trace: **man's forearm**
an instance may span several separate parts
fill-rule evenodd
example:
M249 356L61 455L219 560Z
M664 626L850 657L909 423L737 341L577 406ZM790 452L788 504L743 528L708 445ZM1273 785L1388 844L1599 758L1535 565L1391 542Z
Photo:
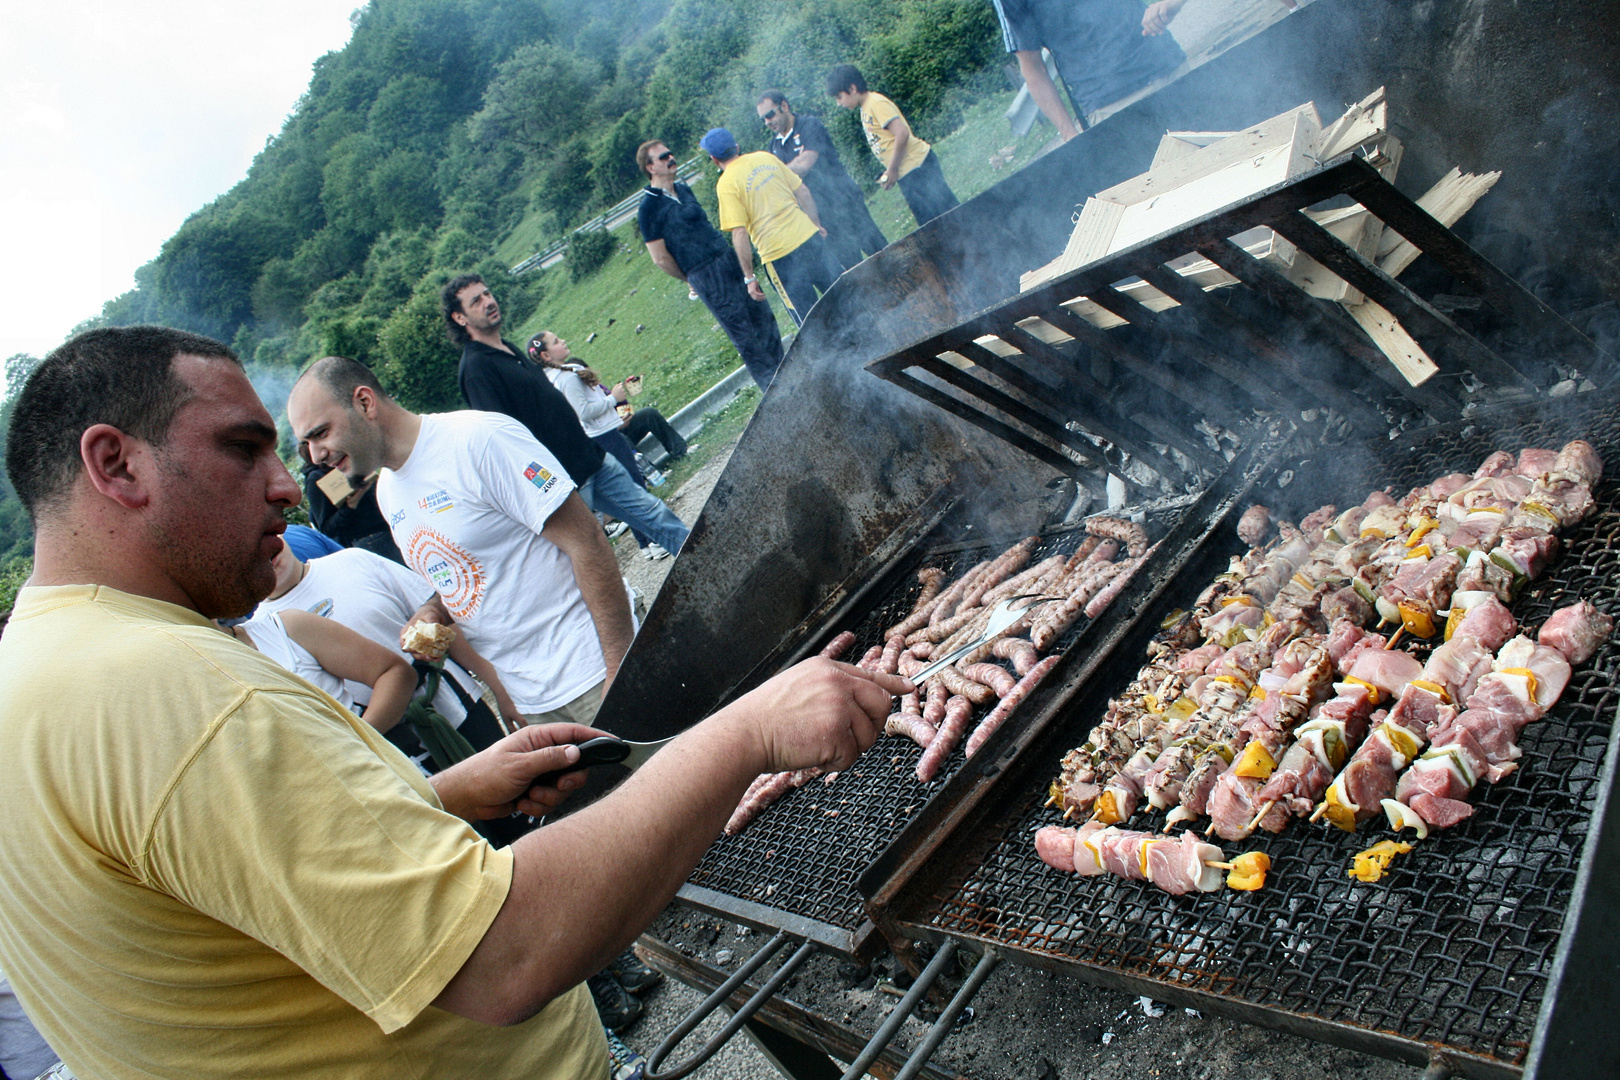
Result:
M648 247L650 256L657 267L670 276L681 281L686 281L686 276L674 259L660 241L657 250L650 243Z
M801 208L817 227L821 228L818 209L813 194L805 184L795 191L795 198Z
M1064 138L1070 139L1079 133L1062 102L1055 85L1051 79L1039 50L1021 50L1016 53L1021 71L1031 98Z
M494 696L502 717L512 726L521 726L526 722L510 697L492 664L467 641L463 632L459 628L449 650L449 657L485 684Z
M749 278L755 276L753 270L753 250L749 237L745 228L739 227L732 230L732 238L733 248L744 277Z
M909 141L909 130L902 129L896 133L890 160L886 170L891 181L897 181L900 177L900 169Z
M629 603L612 549L603 533L597 528L594 537L601 549L599 557L588 561L582 567L580 559L574 558L576 582L592 616L602 650L606 669L605 682L611 684L633 639L634 633Z

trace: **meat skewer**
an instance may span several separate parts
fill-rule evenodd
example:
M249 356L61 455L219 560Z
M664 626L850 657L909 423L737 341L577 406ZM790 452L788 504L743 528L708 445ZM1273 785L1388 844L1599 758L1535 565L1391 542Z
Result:
M1218 891L1222 886L1223 871L1232 871L1225 883L1234 889L1251 890L1262 887L1271 860L1259 851L1227 861L1223 850L1188 831L1175 840L1150 833L1132 832L1089 822L1078 829L1050 826L1038 830L1034 839L1037 855L1053 868L1087 877L1109 874L1131 880L1146 881L1173 895Z

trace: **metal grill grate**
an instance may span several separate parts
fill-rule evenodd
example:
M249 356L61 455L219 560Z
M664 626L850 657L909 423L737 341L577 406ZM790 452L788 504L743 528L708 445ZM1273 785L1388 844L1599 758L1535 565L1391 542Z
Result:
M1524 732L1522 767L1499 784L1476 788L1473 817L1420 843L1377 885L1363 885L1345 874L1352 854L1390 833L1380 820L1355 836L1297 821L1277 838L1263 833L1227 851L1264 849L1274 864L1265 890L1175 898L1144 884L1106 877L1083 879L1054 872L1035 857L1033 830L1058 819L1043 807L1045 778L1056 773L1059 750L990 823L955 846L963 853L923 911L902 916L909 925L1012 948L1044 966L1058 965L1090 980L1183 999L1209 994L1247 1010L1251 1019L1299 1030L1294 1018L1344 1025L1387 1053L1436 1042L1485 1060L1482 1071L1522 1064L1572 891L1619 695L1620 637L1577 670L1556 709ZM1612 468L1620 465L1620 425L1612 396L1569 404L1562 416L1521 423L1502 417L1436 430L1372 452L1388 462L1363 473L1364 490L1389 483L1400 491L1453 470L1470 469L1493 449L1559 445L1576 436L1593 441ZM1513 605L1521 625L1533 631L1554 609L1581 597L1620 615L1620 484L1611 476L1595 492L1600 511L1567 535L1562 558ZM1064 746L1078 744L1097 717L1091 712L1066 718ZM1135 828L1162 827L1163 814L1133 819ZM1109 693L1121 689L1131 671L1118 669Z
M933 782L921 785L913 773L923 750L907 738L884 737L831 785L815 780L783 797L737 836L720 838L689 878L689 884L815 920L852 932L865 921L864 902L856 887L856 878L893 840L921 807L944 787L966 759L959 746ZM950 548L942 543L906 561L892 585L852 628L858 639L844 658L856 660L871 646L881 644L883 631L911 613L920 590L915 572L928 565L946 570L947 583L1015 541ZM1071 554L1085 537L1083 528L1046 534L1030 560L1035 563L1055 553ZM1148 529L1155 538L1171 526L1185 507L1179 506L1150 513ZM1082 615L1052 651L1064 652L1085 635L1089 621ZM976 706L968 731L994 705ZM845 628L835 625L826 636Z

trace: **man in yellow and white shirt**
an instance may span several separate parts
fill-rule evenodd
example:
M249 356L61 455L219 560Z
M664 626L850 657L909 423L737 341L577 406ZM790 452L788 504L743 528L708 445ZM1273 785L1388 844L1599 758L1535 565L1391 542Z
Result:
M722 171L716 186L721 231L730 231L734 249L752 297L764 299L752 269L755 248L797 325L801 324L820 293L827 292L842 271L826 242L814 197L798 176L767 151L741 154L734 136L725 128L712 128L699 143Z
M0 850L17 855L0 878L0 966L45 1039L79 1079L246 1077L384 1080L438 1077L607 1080L606 1043L581 980L619 953L675 894L757 774L812 765L843 770L877 737L892 694L912 691L909 682L815 659L799 665L695 725L599 802L496 851L466 823L512 812L545 814L583 781L576 774L539 787L534 778L578 761L577 742L600 733L576 724L530 725L429 780L369 726L313 686L218 629L212 619L243 615L273 587L284 516L301 492L276 455L277 430L232 351L216 341L156 326L89 330L46 356L17 397L7 444L7 473L35 528L34 569L0 641L0 740L13 751L0 779ZM340 468L373 450L343 404L309 440L317 458Z
M835 67L829 74L826 84L827 91L842 108L859 110L863 132L874 155L885 167L877 182L886 190L898 184L902 195L920 226L958 205L958 201L946 182L938 157L927 142L914 135L897 106L883 94L869 90L861 73L854 65L845 64Z

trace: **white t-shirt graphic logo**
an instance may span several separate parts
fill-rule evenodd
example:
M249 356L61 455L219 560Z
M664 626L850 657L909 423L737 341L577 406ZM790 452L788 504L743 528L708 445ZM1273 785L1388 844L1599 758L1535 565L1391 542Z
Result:
M434 585L452 616L459 620L471 616L478 608L484 594L486 581L480 562L458 545L432 529L418 528L412 532L404 553L409 564Z

